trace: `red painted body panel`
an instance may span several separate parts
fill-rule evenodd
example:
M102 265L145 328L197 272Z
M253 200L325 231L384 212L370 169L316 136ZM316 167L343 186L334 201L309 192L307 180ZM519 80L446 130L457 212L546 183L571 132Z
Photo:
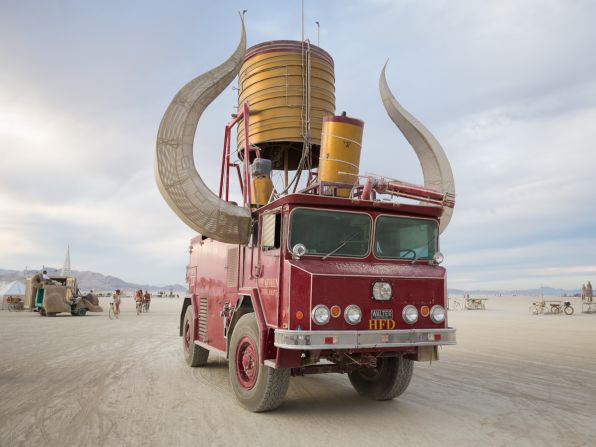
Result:
M281 249L267 251L262 253L260 258L261 274L257 281L257 285L266 322L269 327L278 327L279 293L280 289L281 257Z

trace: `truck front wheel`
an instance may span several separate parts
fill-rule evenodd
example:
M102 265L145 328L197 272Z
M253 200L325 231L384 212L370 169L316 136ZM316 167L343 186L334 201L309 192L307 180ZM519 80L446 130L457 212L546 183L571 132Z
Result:
M186 311L183 323L183 353L186 361L189 366L194 367L204 366L207 362L210 351L198 345L194 341L194 320L192 312L192 307L189 306Z
M361 368L355 371L348 373L349 380L357 392L366 397L376 400L390 400L400 395L405 391L409 384L413 373L413 361L402 357L380 357L376 368Z
M230 345L230 360L229 373L231 383L237 398L244 407L253 412L262 412L277 408L283 400L288 390L290 377L290 369L281 369L271 368L259 362L261 348L259 341L259 329L254 313L249 313L242 316L238 321L233 332Z

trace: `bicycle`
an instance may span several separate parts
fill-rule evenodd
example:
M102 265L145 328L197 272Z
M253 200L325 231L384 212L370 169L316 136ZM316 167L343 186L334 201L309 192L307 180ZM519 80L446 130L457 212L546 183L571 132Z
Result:
M571 315L574 313L574 309L571 305L571 301L566 301L562 303L564 304L551 304L551 312L555 314L559 314L563 312L567 315Z
M150 301L144 301L143 306L143 312L147 313L149 311Z
M141 301L137 301L136 304L136 308L137 316L141 314L143 310L143 305Z
M110 320L113 320L115 317L115 307L114 302L110 302L109 307L108 315Z
M462 310L462 305L457 299L453 298L448 298L448 301L447 310Z

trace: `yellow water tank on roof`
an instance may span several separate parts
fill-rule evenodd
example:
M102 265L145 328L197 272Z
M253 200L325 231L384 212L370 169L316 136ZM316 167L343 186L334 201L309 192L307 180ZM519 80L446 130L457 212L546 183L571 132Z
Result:
M334 63L330 55L319 47L298 41L282 41L266 42L252 47L247 50L244 62L239 72L238 97L239 108L247 101L250 107L249 128L249 142L261 148L261 157L272 160L272 169L283 169L286 155L289 170L293 170L297 168L302 155L304 138L310 119L310 140L313 152L315 167L320 148L323 117L333 115L335 111ZM237 146L240 155L244 150L244 120L238 125Z
M320 182L344 183L354 185L358 183L358 179L364 121L344 116L331 116L323 118L323 126L318 178ZM341 197L348 197L352 188L338 188L336 194Z

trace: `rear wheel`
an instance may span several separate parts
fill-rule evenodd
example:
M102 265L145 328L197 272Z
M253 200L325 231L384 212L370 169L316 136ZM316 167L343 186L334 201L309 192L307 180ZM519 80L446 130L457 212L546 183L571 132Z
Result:
M357 392L366 397L376 400L390 400L402 394L407 388L410 382L413 372L413 361L402 357L386 357L384 358L378 358L377 368L362 368L352 372L348 373L349 380Z
M83 308L77 310L77 315L80 316L85 316L87 312L87 310Z
M39 310L39 315L42 317L46 316L46 312L44 308L42 307L40 307Z
M272 368L259 363L261 349L258 325L254 313L249 313L242 316L238 321L233 332L230 345L230 355L229 374L231 383L237 398L244 407L253 412L262 412L277 408L282 402L288 390L290 378L290 369L280 369Z
M566 306L564 309L565 314L568 315L572 315L574 312L574 308L571 306Z
M204 366L207 362L210 351L198 345L194 341L194 335L195 331L194 324L194 319L192 313L192 308L189 306L186 311L183 324L183 354L188 365L192 367L197 367Z

